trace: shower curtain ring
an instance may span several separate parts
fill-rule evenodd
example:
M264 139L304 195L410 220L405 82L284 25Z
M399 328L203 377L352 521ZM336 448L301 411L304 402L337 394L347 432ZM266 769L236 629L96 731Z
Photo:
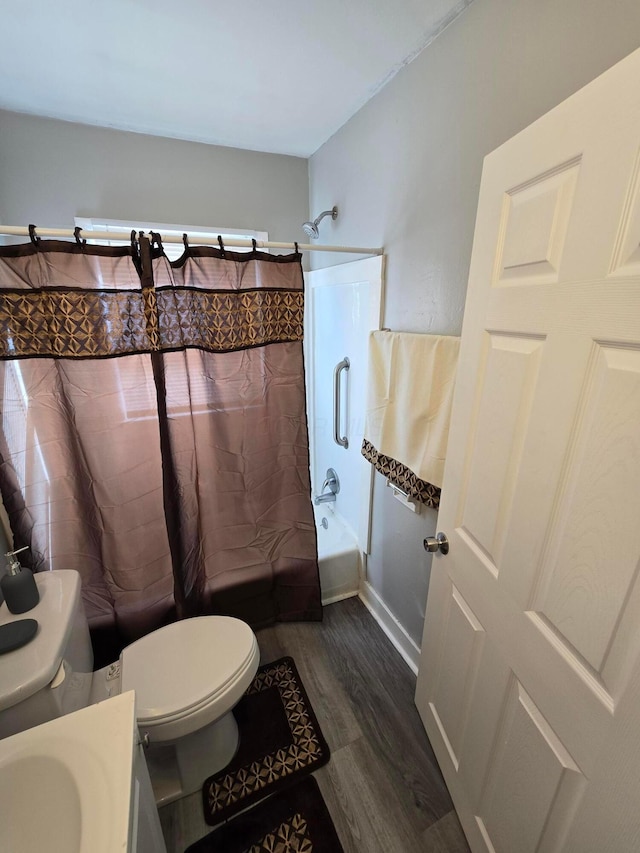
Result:
M28 228L31 241L36 248L39 248L40 238L36 234L36 226L33 224L29 224Z
M132 256L134 260L138 260L140 256L139 253L139 246L137 238L136 230L132 228L131 235L131 246Z
M256 238L252 238L252 249L254 253L257 251L257 243L255 239Z
M183 242L185 250L185 251L189 252L189 247L188 236L186 232L184 232L182 236L183 238Z
M221 235L218 235L218 240L222 258L226 257L225 249Z
M160 250L164 255L164 250L160 233L152 230L151 232L151 246L157 244Z
M86 239L81 240L80 236L82 229L79 225L74 228L74 236L77 244L81 247L86 245Z

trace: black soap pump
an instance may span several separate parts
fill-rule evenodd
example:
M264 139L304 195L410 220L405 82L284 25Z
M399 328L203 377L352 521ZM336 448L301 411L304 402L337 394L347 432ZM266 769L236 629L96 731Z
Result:
M8 559L7 572L0 581L0 586L9 611L14 614L24 613L30 610L38 604L40 597L33 573L27 568L22 567L16 555L28 549L28 545L15 551L9 552L5 555Z

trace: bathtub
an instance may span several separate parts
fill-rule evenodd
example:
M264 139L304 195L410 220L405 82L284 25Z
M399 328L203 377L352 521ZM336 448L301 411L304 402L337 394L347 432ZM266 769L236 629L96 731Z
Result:
M361 557L355 538L342 522L339 516L325 505L314 506L317 531L319 572L323 604L329 604L358 594L360 578Z

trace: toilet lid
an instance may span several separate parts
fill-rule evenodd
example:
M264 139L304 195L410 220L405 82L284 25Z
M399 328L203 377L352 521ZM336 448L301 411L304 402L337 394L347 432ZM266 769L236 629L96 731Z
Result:
M138 640L124 649L121 656L122 676L122 691L135 690L138 722L150 722L186 714L190 709L223 692L245 666L254 652L255 637L250 627L238 619L220 616L206 616L186 619L161 628Z

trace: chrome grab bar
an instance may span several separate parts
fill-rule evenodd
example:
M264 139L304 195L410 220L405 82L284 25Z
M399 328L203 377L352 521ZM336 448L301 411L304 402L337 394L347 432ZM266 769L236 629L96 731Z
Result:
M337 364L334 370L334 439L335 443L345 448L348 448L348 437L340 437L341 405L341 375L343 370L349 370L350 366L350 360L346 356L342 361Z

